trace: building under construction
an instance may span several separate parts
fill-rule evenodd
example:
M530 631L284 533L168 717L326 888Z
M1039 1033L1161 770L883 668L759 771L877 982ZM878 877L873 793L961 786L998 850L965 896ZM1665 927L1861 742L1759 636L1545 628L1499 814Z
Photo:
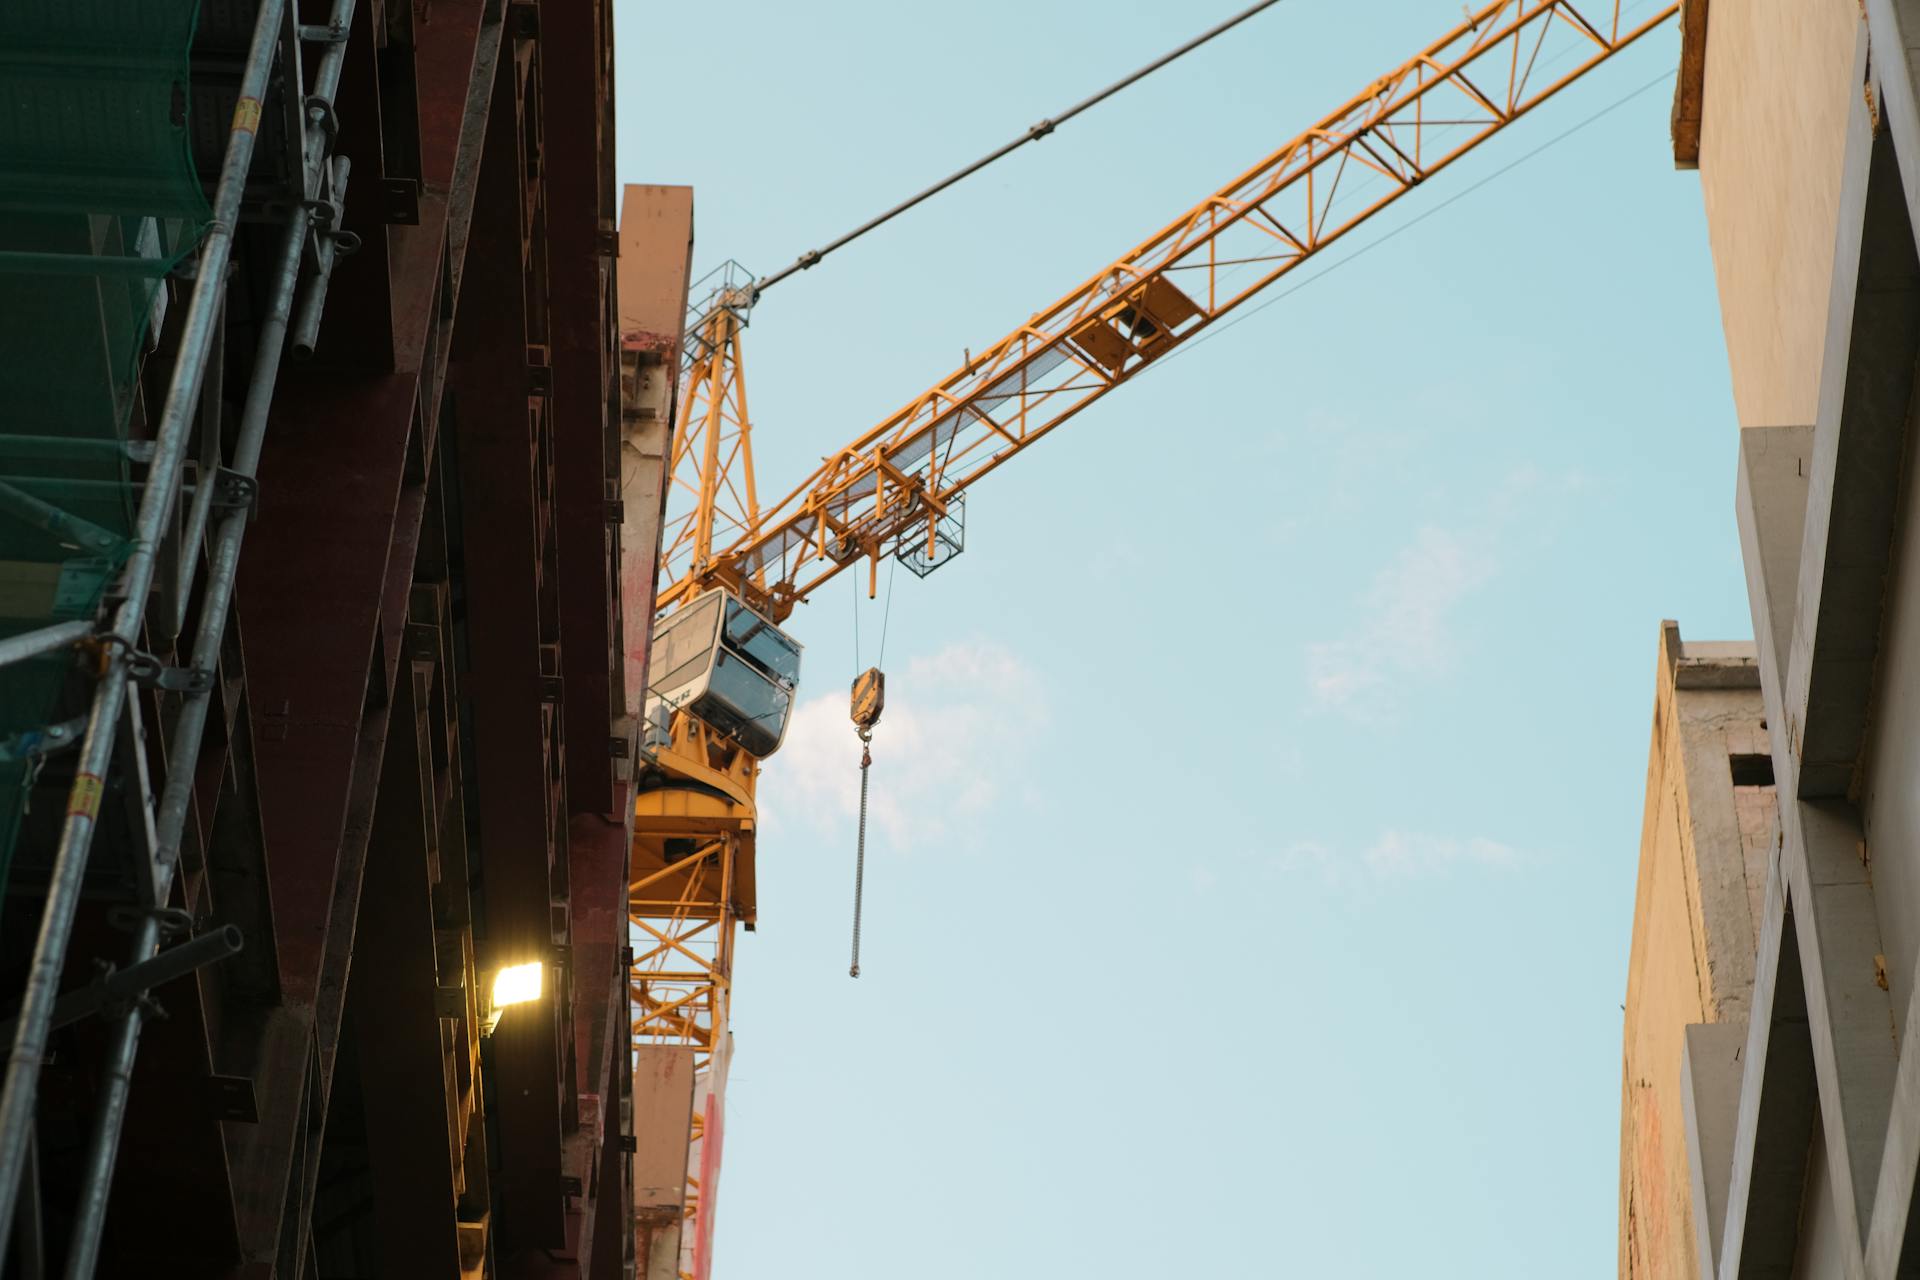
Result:
M1906 1242L1920 1156L1920 1059L1900 1052L1916 965L1911 776L1907 427L1920 334L1914 226L1920 117L1907 55L1920 33L1892 0L1763 5L1493 0L1031 314L763 503L743 382L743 332L765 289L1275 2L1266 0L773 277L723 269L690 285L695 201L686 187L615 187L613 26L614 0L13 0L0 8L0 400L0 1018L0 1266L8 1276L615 1278L711 1276L738 931L756 925L757 776L782 743L801 675L794 608L843 571L872 588L886 559L925 577L963 551L968 488L1474 151L1651 32L1679 30L1674 157L1704 182L1744 437L1738 504L1758 645L1704 646L1663 629L1623 1078L1622 1276L1901 1275L1920 1265ZM855 681L850 716L863 742L885 711L879 671Z
M1738 522L1755 643L1695 646L1669 625L1662 638L1626 1014L1622 1083L1619 1276L1645 1280L1769 1277L1901 1277L1920 1273L1920 1059L1911 1034L1920 1011L1920 801L1914 785L1920 721L1920 504L1915 504L1914 393L1920 346L1920 106L1912 51L1920 45L1920 14L1891 0L1775 6L1688 1L1674 115L1675 160L1702 184L1741 438L1727 517Z

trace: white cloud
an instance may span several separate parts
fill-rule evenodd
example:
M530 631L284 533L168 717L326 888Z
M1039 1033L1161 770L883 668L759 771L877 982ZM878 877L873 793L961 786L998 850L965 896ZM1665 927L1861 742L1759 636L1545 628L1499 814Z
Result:
M937 839L957 825L989 809L1004 792L1018 788L1023 770L1020 743L1045 723L1047 714L1037 677L1011 651L993 642L952 643L932 655L912 659L902 671L889 673L886 710L874 736L869 807L870 834L897 851ZM858 814L860 745L848 715L846 694L837 691L804 700L797 708L783 748L767 765L760 786L762 824L803 823L822 835L851 832Z
M1551 535L1573 498L1591 485L1579 470L1546 474L1529 464L1514 466L1481 501L1476 513L1456 529L1425 524L1377 575L1361 598L1358 621L1344 636L1307 645L1307 684L1313 706L1365 721L1379 720L1392 706L1407 681L1441 675L1457 660L1456 622L1460 606L1502 567L1496 551L1519 525L1532 543Z
M1389 699L1393 682L1404 677L1442 672L1454 660L1453 618L1459 603L1492 574L1492 560L1481 539L1468 537L1434 526L1427 526L1379 573L1363 601L1362 622L1352 634L1339 639L1309 644L1307 650L1308 682L1316 706L1364 716L1378 712Z
M1363 849L1340 849L1315 840L1297 841L1268 856L1270 869L1281 874L1315 873L1331 884L1371 883L1377 885L1397 885L1465 871L1510 869L1528 862L1528 856L1511 846L1483 836L1454 837L1388 827Z
M1512 847L1484 837L1457 838L1388 829L1362 855L1363 864L1376 878L1398 880L1422 877L1464 866L1511 867L1521 860L1521 855Z
M1327 870L1333 865L1334 851L1324 844L1316 841L1296 841L1279 851L1274 857L1275 865L1284 870L1295 870L1305 868Z

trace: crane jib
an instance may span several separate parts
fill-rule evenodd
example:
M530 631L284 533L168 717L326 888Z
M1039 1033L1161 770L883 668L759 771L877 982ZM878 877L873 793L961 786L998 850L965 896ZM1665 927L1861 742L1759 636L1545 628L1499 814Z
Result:
M713 552L713 563L758 583L777 618L848 565L929 537L933 517L980 478L1360 225L1676 13L1678 3L1657 3L1649 15L1627 23L1621 5L1548 0L1499 0L1472 13L1455 29L1183 214L1074 290L962 365L889 418L829 457L812 475ZM661 605L688 599L713 580L676 564Z

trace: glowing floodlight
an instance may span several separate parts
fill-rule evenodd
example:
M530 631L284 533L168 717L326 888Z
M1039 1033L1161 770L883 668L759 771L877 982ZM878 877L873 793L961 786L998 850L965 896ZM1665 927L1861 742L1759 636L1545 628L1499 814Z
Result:
M541 997L544 965L536 961L502 968L496 973L492 991L492 1006L496 1009L536 1000Z

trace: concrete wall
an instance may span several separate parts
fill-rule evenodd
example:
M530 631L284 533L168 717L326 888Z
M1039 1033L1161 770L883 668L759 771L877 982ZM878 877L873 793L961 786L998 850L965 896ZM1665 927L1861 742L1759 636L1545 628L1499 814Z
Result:
M1735 785L1732 758L1766 756L1767 746L1758 676L1751 646L1686 644L1671 621L1662 626L1624 1021L1620 1201L1619 1273L1624 1280L1695 1280L1699 1269L1681 1068L1688 1024L1745 1021L1752 984L1755 935L1771 842L1772 788Z
M642 1259L641 1280L677 1280L683 1215L687 1192L686 1173L695 1091L695 1058L692 1046L647 1044L634 1049L633 1106L636 1149L633 1161L633 1187L638 1256Z
M618 280L621 405L620 496L622 507L620 586L624 606L622 687L625 713L632 718L643 708L666 501L671 434L676 411L679 367L694 235L693 189L684 186L628 185L623 192Z
M1847 1228L1835 1198L1824 1127L1817 1122L1809 1149L1804 1203L1801 1209L1801 1230L1792 1270L1792 1276L1816 1280L1832 1277L1836 1280L1846 1275L1843 1235Z
M1920 777L1920 521L1912 515L1920 509L1920 478L1909 464L1902 503L1906 516L1897 535L1887 580L1886 615L1862 777L1862 814L1893 1009L1907 1011L1920 958L1920 787L1915 786Z
M1761 797L1735 798L1742 842L1768 859L1746 1036L1733 1063L1727 1036L1688 1032L1687 1121L1697 1180L1689 1211L1708 1225L1699 1246L1723 1275L1896 1280L1920 1270L1920 1055L1907 1028L1920 1018L1920 656L1920 534L1913 472L1920 344L1920 7L1909 0L1718 0L1706 21L1700 168L1742 436L1736 507L1754 623L1776 795L1774 839L1766 840ZM1636 1277L1659 1274L1623 1245L1622 1264ZM1622 1133L1642 1138L1630 1107Z
M677 352L681 340L687 305L694 204L692 187L650 184L628 184L623 190L619 233L621 245L618 272L619 331L622 342L629 347Z
M1847 115L1863 89L1852 68L1865 29L1857 0L1724 0L1711 6L1708 24L1699 166L1740 425L1805 425L1814 419L1840 198L1842 147Z

